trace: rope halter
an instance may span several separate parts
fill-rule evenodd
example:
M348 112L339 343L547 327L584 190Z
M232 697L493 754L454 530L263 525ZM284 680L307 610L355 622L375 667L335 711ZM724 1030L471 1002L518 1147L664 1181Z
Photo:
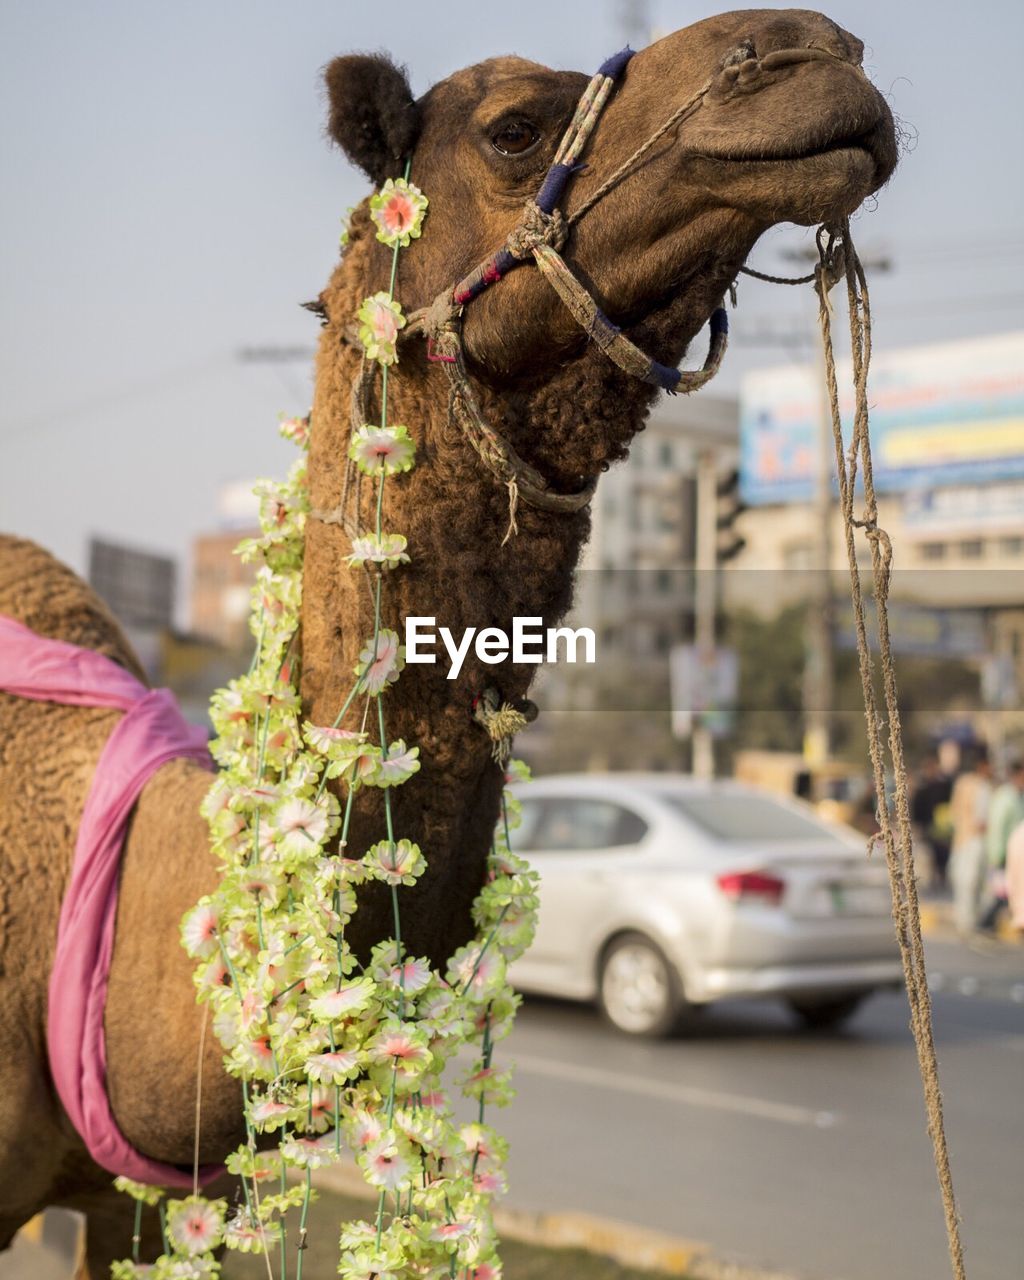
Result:
M672 393L693 391L707 382L718 371L727 343L727 319L724 307L717 307L710 320L711 344L702 370L685 372L652 359L631 342L607 316L561 256L571 227L631 171L659 139L699 105L714 80L713 76L602 184L600 188L569 219L558 206L572 177L584 167L580 158L618 81L635 51L627 48L608 59L588 83L536 197L527 202L522 215L503 246L424 310L411 314L406 333L423 332L428 336L428 358L457 366L461 349L461 319L464 308L484 291L522 263L533 260L574 318L607 357L633 377Z
M403 337L419 332L427 337L427 358L443 365L451 382L450 413L490 471L508 488L510 521L505 541L516 531L516 510L519 499L544 510L575 512L589 505L597 483L593 478L575 493L558 493L483 418L464 363L462 332L463 309L483 292L521 264L532 261L586 334L610 360L630 376L671 393L694 391L715 376L726 350L728 325L724 306L717 307L710 319L711 341L702 369L685 372L654 360L628 339L608 317L561 256L572 226L630 172L661 137L699 106L714 81L714 75L678 109L568 218L558 206L573 175L584 167L580 159L617 82L635 52L628 47L606 60L588 83L536 197L527 202L520 219L502 247L451 288L441 292L428 307L411 314Z

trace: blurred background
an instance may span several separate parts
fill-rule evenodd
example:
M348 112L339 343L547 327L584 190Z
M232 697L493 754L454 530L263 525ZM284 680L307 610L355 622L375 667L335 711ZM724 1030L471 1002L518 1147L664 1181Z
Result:
M368 188L324 140L319 68L339 51L386 49L409 67L414 92L480 58L508 52L587 72L627 41L636 47L714 11L703 5L650 0L372 5L181 0L176 3L0 4L0 101L4 114L0 322L0 524L40 542L89 578L125 624L154 680L171 685L200 721L210 692L247 661L249 579L231 550L254 524L253 480L284 473L293 451L276 436L276 417L307 410L316 321L298 305L318 293L336 260L343 216ZM1019 1218L1024 965L1005 909L956 929L948 872L956 779L983 773L994 795L1024 753L1024 181L1017 158L1024 89L1011 60L1024 41L1024 12L1018 4L833 0L826 12L866 42L865 66L901 120L904 155L894 180L853 221L871 285L875 333L872 425L882 522L895 543L893 625L951 1130L976 1278L1009 1276L1024 1247ZM871 833L879 800L870 786L842 536L827 460L813 292L740 279L730 352L710 394L661 402L627 463L601 481L573 622L595 629L599 663L544 671L535 694L543 713L518 744L538 773L639 770L725 777L812 803L821 818ZM614 1041L584 1010L532 1001L523 1019L524 1098L513 1121L515 1195L708 1239L729 1256L829 1280L942 1274L942 1239L901 996L873 999L840 1033L799 1038L774 1006L739 1001L712 1012L680 1043ZM757 246L750 265L775 274L804 275L814 254L813 232L780 226ZM614 1138L623 1160L602 1162L598 1140L550 1152L551 1125L592 1133L611 1116L630 1117ZM589 1094L571 1083L595 1059L608 1064Z
M4 166L0 516L5 527L38 540L90 578L127 624L155 678L171 682L200 716L209 689L237 667L235 650L246 647L247 580L231 549L253 522L252 480L284 471L290 449L273 430L277 415L306 410L316 321L297 305L318 292L335 261L341 219L366 185L324 141L319 69L337 51L385 47L408 66L417 93L453 69L497 52L515 51L551 65L590 68L628 40L636 46L705 14L699 6L644 0L548 6L526 0L507 21L489 7L456 2L444 14L398 0L387 9L311 2L292 12L267 4L72 4L3 5ZM866 40L866 67L901 119L905 153L895 181L855 218L854 231L872 283L877 353L872 385L883 522L897 545L898 641L908 734L917 754L946 741L1010 750L1022 727L1015 709L1024 656L1018 573L1024 564L1024 434L1021 379L1024 237L1019 220L1024 181L1005 151L1024 96L1019 82L989 73L993 33L1011 45L1023 22L1014 5L980 4L965 28L954 5L893 7L864 0L833 5L830 15ZM798 753L814 768L836 755L864 758L838 518L820 467L822 430L813 293L741 279L729 358L709 394L662 403L627 466L609 476L598 495L594 536L580 575L579 616L598 631L600 670L556 674L541 695L547 713L522 744L537 765L624 767L590 730L587 715L633 716L629 764L662 768L716 763L720 772L745 750ZM813 233L780 226L757 246L751 265L789 276L807 271ZM697 644L699 663L677 654L675 733L668 698L671 651ZM713 688L715 706L694 705L692 690Z

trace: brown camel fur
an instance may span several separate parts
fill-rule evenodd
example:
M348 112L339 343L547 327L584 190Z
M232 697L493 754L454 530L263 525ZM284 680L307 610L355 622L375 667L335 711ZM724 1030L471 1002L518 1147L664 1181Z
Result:
M896 160L893 118L860 70L861 43L815 12L755 10L719 16L665 38L635 57L598 127L566 203L570 212L738 47L749 54L740 66L719 71L704 105L575 227L564 254L612 318L658 360L677 364L762 232L781 220L810 224L850 213L889 177ZM88 1158L55 1098L46 1067L44 1031L49 960L78 817L97 757L116 714L0 697L0 1053L4 1067L0 1102L0 1246L41 1206L62 1202L87 1209L89 1275L128 1252L132 1206ZM402 253L397 293L407 312L428 302L502 242L540 181L587 78L508 56L451 75L414 104L404 76L382 58L338 58L327 70L332 137L379 184L413 154L412 178L431 199L424 237ZM407 615L431 615L455 631L539 615L549 626L564 614L590 517L519 508L519 534L503 546L508 497L447 421L447 381L411 338L390 383L390 420L406 423L417 442L418 466L388 488L384 527L408 535L412 564L389 577L384 622L398 630ZM106 1019L110 1097L121 1129L142 1152L166 1161L190 1164L200 1020L177 927L181 915L217 879L198 809L209 776L179 761L161 768L141 794L127 843ZM654 397L595 353L534 268L524 266L472 304L466 315L465 346L485 414L553 485L568 492L624 456ZM388 701L389 734L420 745L423 770L395 793L396 831L422 844L430 873L403 898L403 932L412 950L440 960L465 939L502 782L485 735L469 715L474 694L494 683L511 702L525 697L534 667L484 667L472 657L449 683L444 666L410 666ZM313 506L328 509L338 503L358 354L346 333L362 297L387 286L390 253L375 241L365 202L353 217L350 244L320 300L325 323L317 363L310 475ZM373 629L367 580L341 564L349 543L340 527L311 520L307 533L301 663L302 700L314 723L330 723L343 700L359 648ZM135 659L110 614L75 576L31 543L0 541L0 609L44 634L98 649L136 671ZM201 1159L217 1160L240 1139L238 1086L220 1071L220 1051L211 1035L206 1045ZM381 900L370 893L356 915L354 940L363 949L391 931ZM350 846L357 852L380 832L379 793L361 792ZM767 56L810 46L834 56L807 62ZM493 145L513 137L530 145L520 154L504 155Z

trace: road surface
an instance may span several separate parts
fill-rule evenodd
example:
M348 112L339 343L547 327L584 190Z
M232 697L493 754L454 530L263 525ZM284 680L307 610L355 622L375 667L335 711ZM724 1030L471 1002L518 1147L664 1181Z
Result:
M504 1057L517 1060L519 1098L498 1123L512 1140L510 1205L574 1209L643 1224L709 1243L724 1256L818 1280L940 1280L949 1273L942 1216L904 996L875 996L842 1034L798 1034L781 1008L753 1003L711 1009L686 1036L667 1043L631 1042L607 1030L592 1011L551 1001L528 1001ZM929 943L936 1034L954 1179L961 1211L970 1280L1016 1280L1024 1271L1024 948L994 948L994 954L978 954L957 943Z

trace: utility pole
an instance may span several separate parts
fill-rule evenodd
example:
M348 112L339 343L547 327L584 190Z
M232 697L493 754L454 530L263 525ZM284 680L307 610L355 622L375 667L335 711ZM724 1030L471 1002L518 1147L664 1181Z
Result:
M696 509L694 631L695 662L698 671L713 660L716 637L715 633L717 561L717 497L718 475L716 453L710 449L703 449L697 454L696 471ZM713 736L704 716L699 714L694 716L691 732L692 752L692 771L696 777L706 780L714 777L715 768Z
M812 311L808 324L815 356L815 374L818 394L812 536L814 587L809 612L807 658L805 670L805 721L804 754L806 762L811 768L823 764L831 755L834 738L834 700L835 678L834 645L835 603L831 583L835 505L833 494L834 446L830 406L826 383L825 356L823 344L818 333L818 294L811 289ZM819 264L819 253L814 245L795 250L785 251L782 256L803 266ZM886 272L892 269L891 259L877 255L861 262L867 271Z

